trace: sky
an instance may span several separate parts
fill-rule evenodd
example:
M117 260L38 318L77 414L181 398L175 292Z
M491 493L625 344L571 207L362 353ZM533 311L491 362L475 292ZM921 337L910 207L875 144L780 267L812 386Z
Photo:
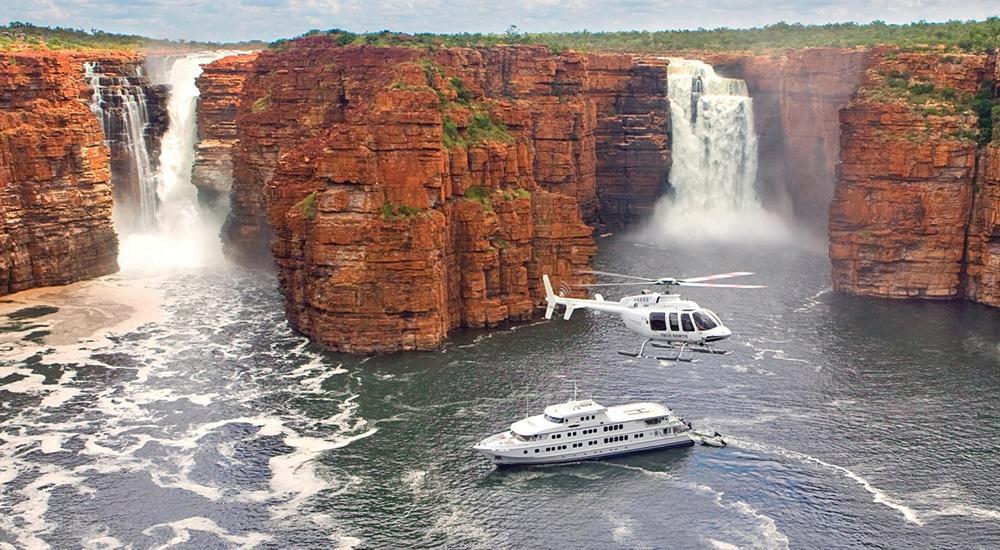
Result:
M387 29L405 32L502 32L513 24L525 32L628 30L656 30L760 26L781 21L809 24L852 21L864 23L877 19L896 24L920 20L979 19L1000 14L1000 0L531 0L366 0L1 0L0 24L21 20L40 25L93 29L163 38L213 41L266 40L295 36L312 29L341 28L357 32Z

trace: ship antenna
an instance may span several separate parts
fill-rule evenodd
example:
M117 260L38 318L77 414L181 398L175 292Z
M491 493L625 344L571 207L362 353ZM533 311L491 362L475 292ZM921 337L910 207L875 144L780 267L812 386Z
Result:
M577 399L577 385L575 379L573 382L574 386L574 390L573 399L575 402Z

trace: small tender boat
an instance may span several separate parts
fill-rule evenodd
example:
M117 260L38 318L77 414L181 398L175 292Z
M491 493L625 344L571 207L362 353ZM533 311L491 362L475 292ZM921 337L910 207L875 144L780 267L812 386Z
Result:
M708 434L697 432L692 432L692 436L700 440L703 445L715 447L724 447L727 445L725 441L719 433L715 432L712 434Z
M695 439L692 435L691 427L668 408L659 404L646 402L606 407L590 399L570 401L546 407L543 414L529 417L512 424L509 430L484 439L473 448L497 464L547 464L592 459L650 450L693 445Z

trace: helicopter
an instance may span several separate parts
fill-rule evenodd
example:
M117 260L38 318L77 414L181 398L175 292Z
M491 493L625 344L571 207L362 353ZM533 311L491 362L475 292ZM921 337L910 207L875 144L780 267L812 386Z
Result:
M584 271L580 273L609 276L639 281L635 282L604 283L574 286L581 287L625 286L666 286L668 290L663 293L651 293L645 290L640 295L628 296L617 302L606 301L601 294L596 294L593 299L566 298L569 288L564 286L558 296L554 292L548 275L543 275L547 304L545 318L550 320L557 305L565 306L564 319L568 320L576 309L586 309L619 314L627 328L645 338L637 352L618 351L619 354L631 357L643 357L647 343L656 348L677 350L673 356L654 356L660 360L694 362L693 352L726 355L731 352L713 348L711 344L728 338L732 333L715 313L669 292L669 286L679 286L752 289L766 287L759 285L725 284L712 283L707 281L754 275L750 272L735 272L681 279L669 277L655 279L600 271Z

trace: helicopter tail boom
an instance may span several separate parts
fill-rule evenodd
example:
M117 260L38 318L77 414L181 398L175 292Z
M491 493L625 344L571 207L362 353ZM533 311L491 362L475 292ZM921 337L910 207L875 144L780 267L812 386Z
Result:
M563 318L569 320L576 309L591 309L601 311L617 313L620 312L623 306L616 302L608 302L599 294L595 296L595 299L583 299L569 298L555 294L548 275L543 275L543 283L545 287L547 304L545 318L550 320L557 304L565 307Z

